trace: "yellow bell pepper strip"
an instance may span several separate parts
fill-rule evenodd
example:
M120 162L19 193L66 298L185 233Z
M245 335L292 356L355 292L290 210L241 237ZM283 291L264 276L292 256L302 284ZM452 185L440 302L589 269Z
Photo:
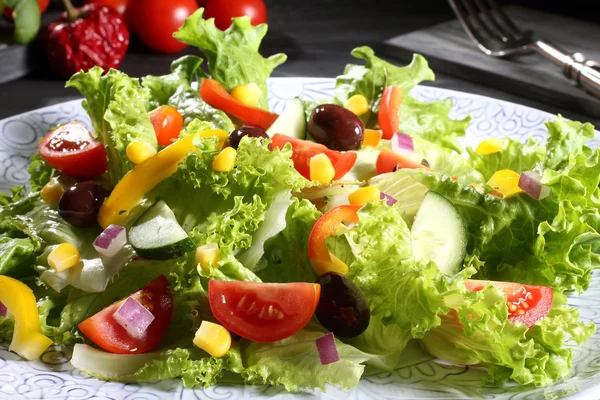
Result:
M140 203L146 194L157 185L176 171L180 162L186 157L189 152L195 149L193 142L195 135L191 135L175 142L136 166L125 175L117 184L110 195L104 202L99 211L98 222L104 229L111 224L123 225L132 209Z
M30 288L21 282L12 278L4 276L0 276L0 300L14 317L14 329L12 341L10 345L9 350L13 351L26 360L34 360L40 357L49 346L54 342L42 333L35 296Z

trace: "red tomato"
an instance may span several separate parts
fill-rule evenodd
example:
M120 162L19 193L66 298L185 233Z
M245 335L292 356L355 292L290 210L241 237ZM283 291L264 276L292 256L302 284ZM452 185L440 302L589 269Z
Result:
M210 307L216 319L226 328L244 338L258 342L272 342L284 339L298 332L309 322L315 311L319 301L321 288L319 284L303 283L253 283L237 281L225 281L209 280L208 294Z
M469 291L477 291L481 290L491 283L495 287L499 289L507 295L507 305L509 313L509 321L514 322L521 322L529 328L533 326L537 321L546 317L552 305L553 299L553 292L551 287L524 285L519 283L475 280L465 280L465 285Z
M381 100L380 107L378 114L378 121L383 134L382 137L389 140L398 129L400 121L399 120L399 111L403 95L401 87L393 86L389 86L384 89Z
M134 3L133 19L135 30L142 42L148 47L153 50L164 53L172 53L181 51L188 45L179 41L173 37L173 33L177 31L183 24L186 18L190 16L193 12L197 10L198 6L195 0L139 0Z
M308 255L310 260L320 260L325 261L331 259L325 240L330 236L335 233L342 222L358 223L358 216L357 211L361 208L357 206L343 205L334 208L323 214L317 221L313 227L309 237L308 246Z
M133 4L134 0L89 0L85 3L90 4L94 3L107 6L113 9L119 13L123 19L129 29L130 33L133 33L134 27L133 19L134 15L133 8Z
M202 82L200 90L200 95L203 100L210 105L245 122L258 126L267 130L280 115L259 108L246 105L229 94L225 88L216 80L206 78Z
M84 179L96 177L104 173L107 169L107 159L105 149L102 143L92 137L91 133L81 124L77 120L61 126L60 126L47 134L40 143L38 147L39 153L50 166L65 174L74 178Z
M167 105L163 105L150 112L149 116L155 131L157 137L157 141L160 146L167 146L171 144L173 140L178 137L183 127L183 118L176 108Z
M50 1L51 0L38 0L39 10L40 8L40 14L43 14L47 9L49 5ZM11 20L13 19L13 10L5 6L4 11L4 16Z
M130 295L140 302L145 308L152 312L155 318L140 338L132 337L115 319L113 315L126 298L116 302L83 321L78 326L82 333L97 345L108 352L120 354L145 353L155 348L163 338L171 319L173 310L173 298L169 291L168 281L163 274L141 289Z
M294 166L299 173L307 179L310 179L310 167L309 165L311 157L323 153L329 158L336 172L333 180L338 180L351 170L357 158L357 153L350 151L342 153L337 151L332 150L323 145L308 141L291 137L281 134L276 134L271 137L272 142L272 146L282 149L286 143L290 143L293 151L292 158Z
M249 16L251 20L251 24L256 26L263 23L267 23L267 9L263 0L208 0L205 9L204 18L215 18L215 26L222 30L226 30L231 24L234 17Z
M423 168L429 171L433 171L431 169L423 165L420 160L411 153L405 152L395 152L385 147L380 153L376 161L376 170L377 174L380 174L392 172L396 169L400 169L405 168L410 169Z

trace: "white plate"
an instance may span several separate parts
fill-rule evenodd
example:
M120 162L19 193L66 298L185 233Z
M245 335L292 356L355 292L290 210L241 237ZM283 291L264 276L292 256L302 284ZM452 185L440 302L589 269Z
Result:
M431 360L387 373L363 379L357 388L349 392L330 387L326 393L314 393L320 399L368 400L373 399L455 399L474 398L497 399L537 399L541 398L600 399L600 332L596 334L581 346L573 346L573 366L570 376L547 388L525 387L510 385L502 387L480 387L486 372L474 369L443 366ZM244 386L236 387L218 386L199 390L183 389L179 381L174 380L138 385L104 382L85 376L70 365L67 351L53 346L38 362L25 362L13 353L0 349L0 399L22 399L81 400L87 399L118 400L172 399L187 400L198 399L303 398L308 396L292 395L278 388ZM453 118L461 118L469 114L473 118L466 137L461 140L464 145L475 145L484 137L502 137L506 135L514 139L523 140L530 136L543 139L547 134L543 123L555 117L547 113L515 104L470 94L428 87L416 87L410 94L421 100L434 100L450 97L454 99ZM27 179L26 167L30 156L36 151L38 140L54 125L77 119L89 126L89 119L77 100L33 111L0 121L0 190L7 190L11 185L24 183ZM287 102L297 96L316 99L331 96L334 86L333 79L291 78L276 78L269 81L270 103L276 112L282 112ZM582 320L600 323L600 276L596 274L589 290L582 296L570 299L570 303L580 308Z

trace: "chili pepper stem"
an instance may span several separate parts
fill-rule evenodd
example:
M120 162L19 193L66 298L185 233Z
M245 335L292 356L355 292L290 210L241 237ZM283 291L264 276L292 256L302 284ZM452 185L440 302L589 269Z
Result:
M70 0L62 0L63 5L66 10L68 18L69 21L73 21L77 19L79 15L79 11L75 8Z

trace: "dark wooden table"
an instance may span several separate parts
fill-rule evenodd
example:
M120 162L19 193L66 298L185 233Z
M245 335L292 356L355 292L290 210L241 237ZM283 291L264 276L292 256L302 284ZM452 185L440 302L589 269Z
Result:
M455 18L446 0L399 1L395 0L267 0L269 15L269 31L261 49L265 55L281 52L288 53L288 61L274 71L273 76L306 76L333 77L341 73L346 63L353 62L350 52L353 48L362 45L368 45L381 52L383 40ZM37 108L77 98L79 94L72 89L64 89L64 81L54 79L43 65L38 70L27 77L0 85L0 119ZM540 102L527 100L505 92L480 85L461 79L438 73L436 81L428 84L502 99L530 106L554 113L561 113L569 118L594 121L591 117L561 110ZM161 55L150 52L134 39L121 69L132 76L167 73L171 61L182 54L197 53L196 49L188 48L177 55Z

